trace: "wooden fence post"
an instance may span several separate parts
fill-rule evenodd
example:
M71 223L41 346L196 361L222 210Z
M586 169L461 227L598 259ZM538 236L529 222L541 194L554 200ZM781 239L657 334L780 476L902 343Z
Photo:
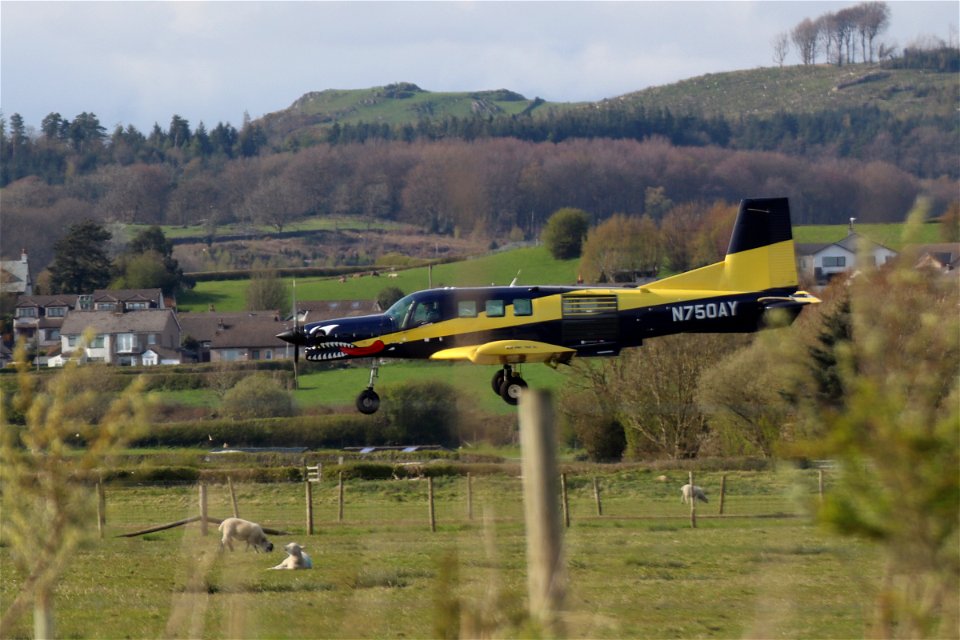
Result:
M689 484L691 488L690 507L690 512L691 528L697 528L696 517L696 493L694 487L694 476L692 470L689 473Z
M726 473L721 476L720 494L719 501L719 515L723 515L724 511L725 490L726 478Z
M436 523L435 512L434 495L433 476L427 478L428 482L428 486L429 520L431 532L436 532Z
M97 483L96 487L97 497L97 520L98 532L100 539L104 539L104 531L106 522L105 511L105 495L102 478Z
M570 519L568 495L566 477L566 473L561 473L560 479L561 481L561 500L563 519L565 528L570 528Z
M824 474L823 469L818 469L818 493L820 502L824 501L823 500L824 494Z
M201 535L204 536L208 535L208 524L207 501L207 488L205 484L201 482L199 486L199 499L200 521L200 527Z
M598 479L595 475L593 478L593 489L596 507L597 516L603 516L599 483Z
M239 518L238 504L235 490L232 481L231 477L227 476L229 492L231 497L233 512L233 517Z
M528 589L530 616L542 624L548 633L559 635L559 614L564 594L564 585L562 549L562 527L558 510L556 449L552 403L548 392L528 389L521 393L519 408L524 506L527 542Z
M468 471L467 476L467 514L468 520L473 520L473 511L472 488L472 476Z
M305 486L306 520L307 532L308 535L314 535L313 503L312 498L312 485L309 480L305 480L304 484Z
M341 470L338 474L338 522L343 522L344 516L344 496L343 473Z

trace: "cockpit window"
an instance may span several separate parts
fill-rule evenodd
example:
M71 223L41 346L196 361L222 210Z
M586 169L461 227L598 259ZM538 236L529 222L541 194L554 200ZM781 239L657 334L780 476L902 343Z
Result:
M403 322L409 310L415 299L412 294L402 298L392 305L385 313L386 316L390 317L395 327L403 327Z
M408 322L405 328L415 327L420 325L433 323L441 320L440 305L440 300L425 300L417 303L409 317Z

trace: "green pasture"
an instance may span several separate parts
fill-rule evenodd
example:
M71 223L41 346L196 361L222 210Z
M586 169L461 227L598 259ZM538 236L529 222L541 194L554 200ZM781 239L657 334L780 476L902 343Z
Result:
M454 263L400 270L390 277L384 272L378 277L366 275L341 282L335 277L310 277L296 279L296 295L299 300L373 300L385 287L394 286L407 293L431 287L507 285L516 277L519 285L549 284L568 285L576 282L580 260L555 260L543 246L503 251ZM226 312L245 310L248 280L199 282L193 290L178 294L178 308L182 311L206 311L212 303L218 310ZM903 249L906 224L856 224L857 232L867 238L895 250ZM823 243L841 241L848 233L848 225L807 225L794 227L795 241L799 243ZM940 225L925 224L918 226L916 243L934 243L940 241ZM355 220L345 220L344 224L361 224ZM358 269L357 273L369 273L370 269Z
M299 231L359 231L380 230L387 231L405 228L403 224L387 220L376 220L353 216L315 216L294 221L284 227L284 232ZM203 242L208 232L201 223L191 225L161 225L161 229L167 239L193 238L198 242ZM216 227L214 237L238 234L273 234L277 232L273 226L264 225L232 223ZM153 225L130 224L123 227L125 231L131 238Z
M574 284L577 278L578 260L555 260L543 246L505 251L459 262L397 271L395 277L388 277L386 272L377 277L367 275L340 282L337 277L323 278L317 277L296 279L296 296L298 300L374 300L382 289L392 286L408 293L430 287L506 285L519 275L517 284ZM225 312L244 310L248 280L199 282L194 289L178 294L178 308L183 311L206 311L212 303L217 310ZM357 273L370 273L369 268L358 268ZM292 286L293 279L286 279Z
M902 250L906 241L904 236L908 226L903 223L855 223L855 229L856 233L872 241L885 246L896 251ZM795 243L833 243L844 239L849 233L849 225L806 225L793 227ZM940 224L922 224L915 229L916 237L910 242L922 244L942 242Z
M537 637L539 632L526 617L525 545L520 479L511 472L472 478L473 518L467 518L465 477L434 479L437 531L429 527L426 480L346 481L344 492L344 520L338 523L336 482L328 479L313 487L315 533L307 536L302 483L235 485L240 515L290 533L271 537L276 547L269 555L242 551L217 553L216 529L202 537L198 523L132 538L115 536L196 515L196 486L106 487L106 537L89 541L75 553L58 584L55 601L56 631L64 638L180 637L231 638ZM832 536L811 524L805 508L816 500L815 471L728 472L724 517L717 516L720 472L697 474L712 501L698 506L698 528L690 528L689 508L679 503L679 487L687 472L622 469L610 473L597 466L604 516L596 516L591 470L568 475L571 524L563 539L567 587L562 619L564 636L598 638L783 637L862 638L881 571L877 548ZM314 570L294 572L267 571L283 559L282 544L298 541L312 554ZM0 583L0 599L7 602L23 586L23 576L12 568L9 546L0 546L4 578ZM226 486L208 486L209 513L218 519L231 515L232 507ZM21 620L10 637L31 637L30 617Z
M453 363L397 360L386 360L379 370L378 391L401 382L416 381L435 381L450 383L477 408L487 413L500 414L514 413L516 408L508 405L492 391L491 380L498 367L473 365L468 363ZM299 388L292 393L299 408L304 409L353 407L357 395L369 382L369 364L363 360L358 363L349 363L340 368L305 373L299 376ZM573 372L568 366L554 369L542 364L532 364L522 367L523 377L532 388L558 390ZM189 390L154 392L163 403L215 409L220 401L213 389L193 389Z

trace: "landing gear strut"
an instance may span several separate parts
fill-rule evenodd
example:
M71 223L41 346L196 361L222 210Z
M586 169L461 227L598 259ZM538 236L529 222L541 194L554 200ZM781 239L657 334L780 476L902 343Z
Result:
M356 407L361 413L369 415L374 413L379 409L380 403L379 395L374 390L374 386L378 376L379 365L375 358L371 366L369 382L369 386L359 394L356 400Z
M519 371L514 372L510 364L506 364L501 370L496 372L491 382L494 392L502 397L504 401L511 405L516 405L523 389L527 388L527 384L520 375Z

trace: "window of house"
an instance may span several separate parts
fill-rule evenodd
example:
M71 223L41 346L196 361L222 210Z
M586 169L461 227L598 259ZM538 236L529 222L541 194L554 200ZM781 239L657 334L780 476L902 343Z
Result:
M116 310L117 306L115 303L96 303L95 309L99 311L112 311Z
M158 342L158 334L152 333L148 334L147 341L148 341L148 345L156 345Z
M458 302L458 317L465 318L463 317L470 318L477 317L477 303L473 300L462 300Z
M47 317L54 318L60 318L65 317L66 313L66 309L63 307L50 307L46 309L46 313Z
M263 358L266 360L272 360L273 358L273 351L270 349L268 349L263 352Z
M514 299L513 303L515 316L528 316L532 315L532 301L529 299Z
M77 336L73 335L71 335L67 337L67 343L68 347L73 348L77 347Z
M505 314L505 305L503 300L488 300L486 303L485 310L488 317L503 317Z
M60 340L61 335L59 329L49 329L47 332L47 340L50 341L56 340Z
M251 350L251 359L254 360L260 360L260 350L256 349L252 349L254 350Z
M34 307L26 307L22 308L18 308L15 315L19 318L33 318L37 317L37 309Z
M117 334L117 352L130 352L134 350L136 341L135 339L135 335L131 333Z
M149 308L148 302L140 302L129 302L125 305L127 310L145 310Z
M823 259L823 268L838 267L846 267L846 256L825 256Z
M89 348L96 349L100 349L104 348L105 340L104 335L97 335L93 340L89 346Z

